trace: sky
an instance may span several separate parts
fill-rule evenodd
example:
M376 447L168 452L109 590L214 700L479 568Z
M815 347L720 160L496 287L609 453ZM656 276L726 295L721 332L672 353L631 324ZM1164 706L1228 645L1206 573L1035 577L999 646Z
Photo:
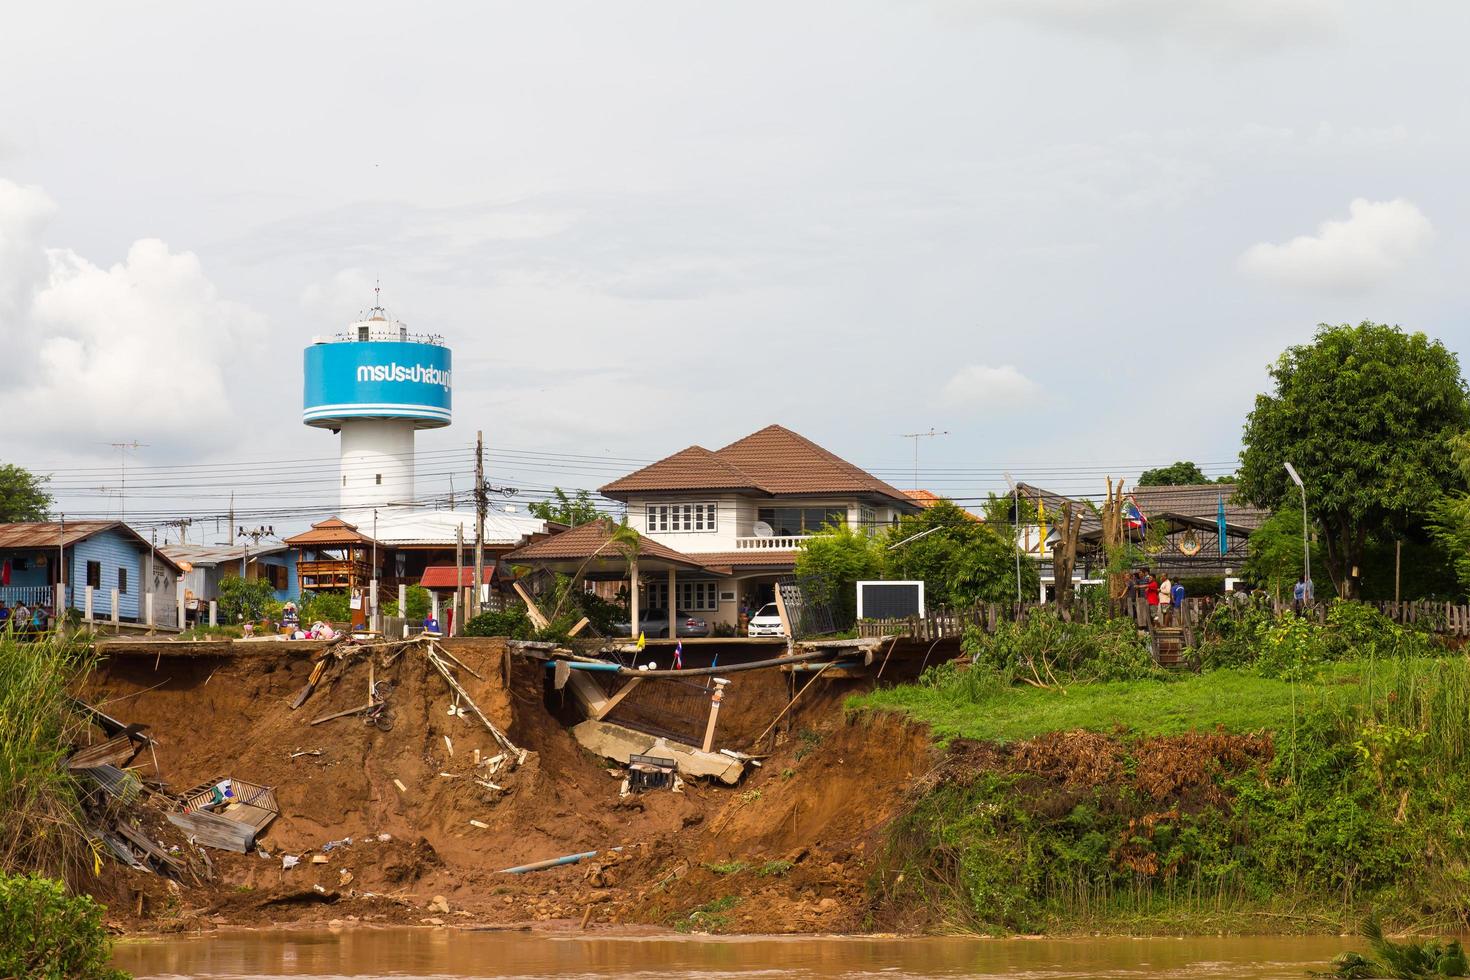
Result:
M7 11L0 108L0 389L7 393L0 459L52 474L59 507L75 515L126 512L138 522L223 512L233 489L241 515L290 523L334 508L335 438L300 424L302 347L360 317L380 282L384 306L413 329L443 334L454 350L454 426L419 435L421 497L467 486L475 430L486 432L492 482L520 489L505 506L521 506L553 485L590 488L693 443L714 448L777 421L902 487L917 483L962 499L1005 488L1003 473L1069 493L1101 493L1103 479L1186 458L1227 474L1269 363L1324 322L1394 322L1465 349L1470 153L1466 92L1470 6L1450 0L1397 5L1341 0L931 0L815 2L257 3L245 8L143 0L130 5L25 4Z

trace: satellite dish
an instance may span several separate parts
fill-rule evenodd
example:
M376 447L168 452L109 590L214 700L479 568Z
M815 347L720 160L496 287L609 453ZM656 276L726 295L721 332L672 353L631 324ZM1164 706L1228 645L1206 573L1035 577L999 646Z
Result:
M765 538L769 538L774 536L773 528L767 522L761 521L756 521L753 525L753 532L756 537Z

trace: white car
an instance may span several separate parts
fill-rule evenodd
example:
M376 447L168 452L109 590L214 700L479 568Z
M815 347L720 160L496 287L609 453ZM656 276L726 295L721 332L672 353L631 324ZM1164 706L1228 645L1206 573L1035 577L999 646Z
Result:
M786 635L775 603L767 603L748 620L747 636L752 637L758 637L771 636L778 637Z

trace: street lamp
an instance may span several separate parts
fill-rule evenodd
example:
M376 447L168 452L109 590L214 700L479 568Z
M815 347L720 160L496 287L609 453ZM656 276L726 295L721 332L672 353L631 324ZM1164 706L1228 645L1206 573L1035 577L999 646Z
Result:
M1020 542L1020 520L1018 486L1007 470L1003 475L1013 495L1013 545L1015 552L1016 589L1016 601L1018 605L1022 602L1022 588Z
M1303 515L1303 532L1304 566L1305 580L1307 584L1308 596L1313 598L1314 587L1310 570L1310 553L1308 539L1308 524L1306 500L1304 483L1294 466L1289 461L1285 461L1284 466L1287 473L1292 482L1297 486L1300 492Z

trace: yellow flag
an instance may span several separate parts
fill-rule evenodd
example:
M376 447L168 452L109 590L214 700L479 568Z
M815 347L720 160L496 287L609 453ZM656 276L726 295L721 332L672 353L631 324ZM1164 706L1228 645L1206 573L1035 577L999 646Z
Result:
M1044 501L1038 498L1038 516L1040 540L1038 546L1038 555L1042 557L1046 556L1046 545L1048 534L1048 529L1046 523L1044 505Z
M639 651L644 650L646 643L646 639L643 631L640 630L636 646Z

